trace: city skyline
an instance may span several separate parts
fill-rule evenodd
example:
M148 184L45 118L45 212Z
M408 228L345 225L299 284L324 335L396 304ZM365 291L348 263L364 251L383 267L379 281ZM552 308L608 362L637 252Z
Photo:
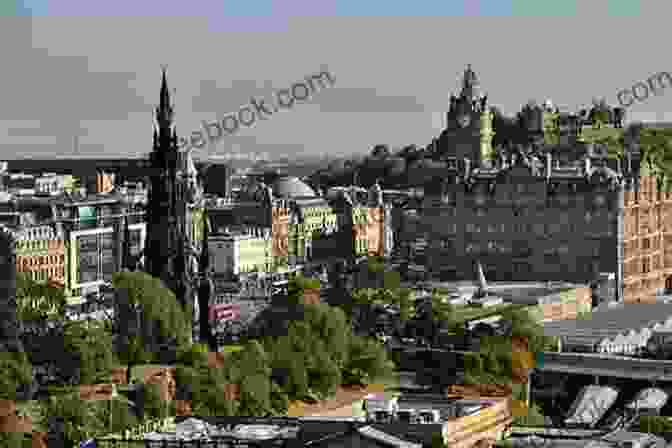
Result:
M0 160L31 155L38 157L64 157L76 154L82 157L139 157L150 152L153 116L162 65L167 65L168 81L174 92L178 136L187 136L204 122L236 110L254 96L268 98L273 91L285 88L306 74L327 70L339 78L336 85L262 123L222 139L213 153L222 158L231 153L331 155L364 154L380 143L396 148L409 144L426 145L443 130L450 95L459 93L461 76L467 64L471 64L490 103L512 116L531 98L541 103L547 99L570 111L589 106L594 96L616 106L618 92L655 73L672 70L642 50L659 41L665 7L641 7L637 17L608 17L602 6L581 7L576 17L316 17L292 17L282 16L282 27L267 17L251 28L252 20L220 20L214 17L157 17L3 17L0 29L5 60L0 108ZM672 121L666 112L672 93L663 93L628 107L626 121ZM605 36L628 32L626 37L596 42L596 17Z

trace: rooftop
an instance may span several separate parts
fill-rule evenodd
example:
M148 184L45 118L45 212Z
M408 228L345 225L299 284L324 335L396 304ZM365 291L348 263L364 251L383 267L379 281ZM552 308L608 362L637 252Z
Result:
M283 176L275 180L272 185L273 195L276 196L286 198L303 198L305 197L312 198L317 196L314 190L298 178L293 176Z
M543 323L545 335L562 337L566 343L583 343L587 345L597 344L607 338L614 338L620 335L625 335L632 331L636 333L646 328L653 328L656 324L665 325L666 321L672 317L672 303L639 303L637 304L621 304L591 312L591 319L553 321Z

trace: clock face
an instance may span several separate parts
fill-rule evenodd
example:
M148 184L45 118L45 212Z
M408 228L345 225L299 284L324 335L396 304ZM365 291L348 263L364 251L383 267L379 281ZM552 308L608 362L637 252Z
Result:
M470 115L466 114L458 117L457 122L460 127L467 127L471 123L471 119Z

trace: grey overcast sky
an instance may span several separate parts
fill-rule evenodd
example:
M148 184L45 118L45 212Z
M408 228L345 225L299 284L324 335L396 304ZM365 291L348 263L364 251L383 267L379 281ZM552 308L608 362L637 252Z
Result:
M205 17L0 17L0 45L2 52L0 95L0 157L72 155L74 134L79 136L81 156L140 156L152 148L153 108L158 101L161 64L167 65L169 87L175 89L177 134L187 137L200 123L239 109L254 95L270 99L274 90L285 88L311 74L327 69L336 80L334 87L317 92L312 99L224 138L213 151L221 155L228 152L307 154L345 154L369 152L375 143L387 143L393 148L413 143L424 146L441 131L450 93L457 93L465 65L471 63L491 104L499 106L506 114L514 114L528 99L550 100L573 111L590 104L592 97L602 97L615 106L617 92L660 71L672 71L672 63L666 55L672 2L642 2L639 17L608 17L601 11L605 1L588 0L577 17L289 17L283 25L265 32L237 28L234 21L217 27ZM628 109L628 120L670 121L672 88Z

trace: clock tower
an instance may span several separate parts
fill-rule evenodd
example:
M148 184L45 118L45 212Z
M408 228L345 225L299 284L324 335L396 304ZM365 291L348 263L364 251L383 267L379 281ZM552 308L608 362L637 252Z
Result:
M492 126L492 114L487 105L487 96L481 95L479 80L469 64L464 73L462 83L462 89L458 98L451 94L449 111L446 115L446 127L439 137L438 146L438 152L444 156L455 157L459 159L467 158L475 162L480 166L486 167L490 165L493 156L492 145L492 138L494 134Z

